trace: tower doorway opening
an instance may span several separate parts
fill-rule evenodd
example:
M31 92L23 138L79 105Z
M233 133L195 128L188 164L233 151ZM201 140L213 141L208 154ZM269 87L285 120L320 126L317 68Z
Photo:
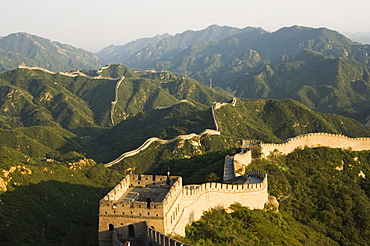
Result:
M132 224L128 226L129 234L129 238L135 238L135 229L133 225Z

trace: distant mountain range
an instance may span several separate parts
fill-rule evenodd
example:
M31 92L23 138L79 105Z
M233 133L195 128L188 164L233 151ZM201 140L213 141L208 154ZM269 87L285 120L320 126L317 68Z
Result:
M369 116L370 83L368 74L370 58L370 45L364 45L352 41L338 32L324 28L312 28L296 26L282 28L272 33L259 28L251 28L240 29L212 26L204 30L197 32L186 32L163 39L155 44L151 44L133 54L130 58L122 62L128 66L139 69L167 70L185 74L205 84L209 84L211 79L214 85L226 88L237 96L247 98L290 98L300 101L312 109L322 112L337 113L353 117L367 124Z
M201 107L206 107L214 101L226 101L231 99L232 95L225 91L209 88L192 79L183 78L169 72L155 73L149 72L135 73L122 65L111 65L101 71L100 77L90 77L99 73L99 71L85 71L91 75L80 76L48 72L37 69L22 68L0 74L0 88L2 116L0 120L0 128L6 128L36 126L36 125L61 126L66 129L75 131L82 128L108 127L140 112L147 111L160 106L166 106L184 99L192 100ZM115 101L113 110L112 102Z
M370 44L370 32L366 32L362 33L358 32L359 33L351 33L345 32L343 34L352 40L356 42L358 42L362 44Z
M150 38L142 38L128 43L123 45L111 45L107 47L96 53L96 54L99 58L102 64L116 64L121 63L132 56L135 52L144 48L148 45L151 44L155 44L162 40L162 39L170 37L170 35L168 34L164 34L162 35L158 35L154 37Z
M67 71L79 69L96 69L101 67L98 57L91 53L82 49L79 49L67 44L63 44L40 37L24 33L14 33L0 39L0 72L17 68L18 65L37 66L54 71Z
M290 56L295 55L306 49L319 52L330 57L336 57L345 56L365 64L369 64L369 46L357 44L353 42L337 32L323 28L318 29L296 26L284 28L272 33L256 28L249 28L238 34L233 34L217 40L193 42L191 45L184 45L179 49L180 44L174 47L173 43L178 43L176 36L165 39L154 45L149 46L139 51L127 60L122 62L129 67L142 69L167 70L181 73L185 73L199 81L207 84L211 77L214 83L226 88L230 81L243 74L255 72L260 64L273 62L283 56Z
M54 71L67 71L78 69L87 73L100 67L100 63L120 63L137 70L172 71L179 77L190 77L206 85L211 84L225 89L239 97L248 98L290 98L300 101L312 109L322 112L338 113L352 117L369 124L369 82L368 75L370 59L370 46L354 42L338 32L324 28L314 28L295 26L282 28L271 33L260 28L248 27L242 29L231 27L213 25L203 30L197 31L186 31L173 36L165 34L133 41L124 45L110 46L94 54L83 50L24 33L16 33L0 39L0 71L15 69L18 65L39 66ZM125 80L124 87L129 80Z
M268 65L261 66L256 73L246 75L235 80L231 85L236 91L235 95L244 98L274 98L278 99L291 98L303 103L312 109L321 112L326 112L340 114L363 120L367 117L366 111L369 107L370 99L370 67L365 64L343 57L336 58L325 56L322 53L306 50L294 56L284 57L281 61L277 61Z

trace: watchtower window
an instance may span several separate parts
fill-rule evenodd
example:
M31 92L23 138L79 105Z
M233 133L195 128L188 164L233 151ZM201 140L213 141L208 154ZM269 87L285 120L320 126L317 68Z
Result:
M150 199L152 198L147 198L146 201L147 205L147 209L150 209L150 205L152 200Z

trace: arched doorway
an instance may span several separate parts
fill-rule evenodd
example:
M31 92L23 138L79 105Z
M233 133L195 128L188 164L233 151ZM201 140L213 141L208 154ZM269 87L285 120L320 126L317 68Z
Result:
M114 230L114 225L113 224L109 224L109 229L110 231Z
M135 229L133 225L129 225L128 227L129 233L129 238L135 238Z

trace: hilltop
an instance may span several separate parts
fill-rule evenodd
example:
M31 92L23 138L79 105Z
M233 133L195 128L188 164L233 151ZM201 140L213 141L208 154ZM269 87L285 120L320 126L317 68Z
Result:
M333 58L329 57L317 52L306 50L294 56L290 57L285 57L279 62L272 63L261 67L258 72L245 76L234 82L233 87L236 91L236 95L245 98L274 98L278 99L291 98L300 102L317 111L327 113L334 113L348 116L358 119L365 123L365 118L367 117L366 110L368 110L370 81L369 76L370 67L359 62L351 60L345 57Z
M22 33L14 33L0 39L0 72L14 69L18 67L18 65L37 66L54 71L68 71L78 69L98 69L101 65L97 56L85 50L76 48L70 45L57 42L51 40L26 33L20 32Z

